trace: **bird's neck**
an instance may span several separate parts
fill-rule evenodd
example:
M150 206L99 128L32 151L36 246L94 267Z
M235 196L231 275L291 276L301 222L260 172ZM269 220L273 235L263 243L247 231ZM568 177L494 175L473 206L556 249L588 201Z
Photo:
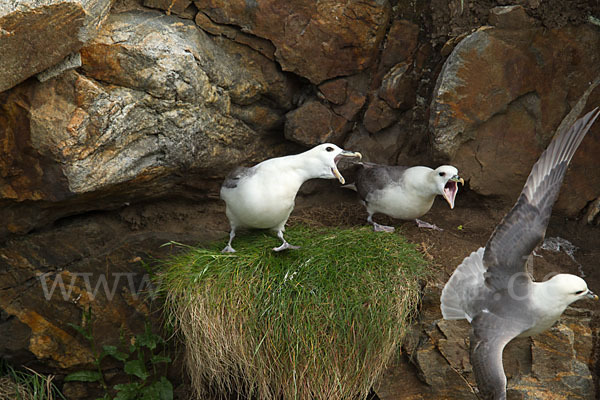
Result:
M265 167L269 168L275 174L279 177L280 183L284 184L289 188L293 188L296 192L304 182L310 179L319 177L319 172L315 169L313 164L302 154L296 154L298 155L293 155L281 157L269 160Z
M430 168L422 166L416 166L418 167L413 167L407 170L406 174L407 178L406 181L419 196L433 200L439 193L434 181L431 176L432 172Z
M533 307L539 310L543 310L546 314L551 326L561 315L567 307L569 303L559 296L556 295L557 291L555 282L551 279L550 280L541 282L532 282L532 297Z
M322 177L326 168L321 163L317 162L309 155L305 153L301 153L301 154L286 156L285 159L287 173L291 176L299 181L299 185L310 179L318 178Z

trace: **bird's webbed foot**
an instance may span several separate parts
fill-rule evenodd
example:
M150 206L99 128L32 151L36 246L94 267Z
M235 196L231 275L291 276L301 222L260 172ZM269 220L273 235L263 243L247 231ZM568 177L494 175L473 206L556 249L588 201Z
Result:
M421 228L432 229L438 231L443 231L443 229L436 226L436 225L417 219L415 219L415 221L418 227Z
M236 251L232 246L228 244L228 245L220 251L223 253L235 253Z
M392 226L388 226L379 224L375 222L372 222L374 232L386 232L390 233L395 231L395 228Z

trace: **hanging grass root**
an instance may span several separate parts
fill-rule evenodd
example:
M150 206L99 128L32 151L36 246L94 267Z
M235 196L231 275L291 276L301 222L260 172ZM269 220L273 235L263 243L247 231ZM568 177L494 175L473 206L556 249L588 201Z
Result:
M237 254L220 254L221 242L205 248L187 247L162 265L156 283L165 300L167 317L176 328L185 344L187 368L199 398L225 398L233 394L246 398L275 399L344 399L365 398L372 386L396 351L415 314L419 298L419 282L428 276L427 264L415 247L397 234L374 233L367 227L356 229L308 228L300 224L287 232L289 242L303 246L300 250L275 253L270 249L278 242L275 237L259 230L237 237Z

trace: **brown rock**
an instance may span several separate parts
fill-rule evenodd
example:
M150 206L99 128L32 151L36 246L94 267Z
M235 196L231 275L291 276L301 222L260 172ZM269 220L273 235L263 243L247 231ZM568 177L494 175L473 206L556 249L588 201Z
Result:
M366 93L370 84L370 76L366 74L358 74L343 79L347 82L345 100L343 104L335 104L331 107L335 113L343 117L349 121L354 121L358 119L359 113L362 109L366 101Z
M221 37L211 39L192 24L175 18L148 13L122 13L113 15L97 39L82 51L85 74L96 79L125 87L130 90L113 93L110 88L98 87L84 79L77 80L85 90L77 94L80 99L91 98L91 104L81 104L82 118L74 118L71 124L74 130L85 130L88 134L75 136L81 138L99 136L108 141L97 148L88 149L86 143L74 143L65 148L69 157L79 157L76 171L83 172L99 157L108 157L103 179L130 179L145 170L154 175L167 171L175 165L198 165L211 169L210 164L222 158L213 146L190 139L203 137L219 147L223 145L229 146L227 152L235 151L238 145L246 155L254 145L260 146L252 130L229 114L235 104L236 113L245 123L261 125L257 122L275 111L264 108L263 96L268 96L278 107L279 119L283 121L282 109L290 108L293 88L274 63L248 48ZM130 166L126 177L119 166L121 156L132 161L141 156L148 161L137 165L143 170ZM102 135L106 130L110 132L129 131L129 136L119 138ZM113 140L122 141L120 157L115 157L115 148L110 144ZM169 132L169 138L158 139L150 133ZM169 155L158 149L164 146L172 147L176 152ZM90 156L83 157L74 150L81 145ZM136 129L130 130L124 126L135 121ZM126 30L132 23L144 29ZM89 184L96 179L80 177ZM209 134L198 136L207 127ZM244 134L252 145L244 144ZM94 174L95 167L87 171ZM96 138L91 142L100 145ZM148 155L162 153L159 157ZM164 112L152 111L165 108ZM108 94L107 100L99 100ZM127 107L122 101L130 102ZM132 144L129 150L125 144ZM150 160L158 162L153 166ZM126 157L128 151L134 152Z
M245 34L238 29L230 26L217 24L213 22L203 12L198 12L195 17L195 22L201 29L210 34L224 36L229 39L248 46L271 60L275 60L275 48L270 41L254 36Z
M446 57L451 54L452 51L456 46L461 41L469 34L465 33L455 37L450 38L443 46L440 52L443 57Z
M409 73L409 65L406 63L400 63L391 68L390 70L384 77L380 88L378 91L378 96L386 102L391 108L402 110L407 110L413 107L416 99L416 95L413 81Z
M83 45L76 37L83 24L85 13L81 4L76 2L48 1L45 7L40 7L39 11L25 9L24 11L13 10L0 16L0 52L2 56L0 63L0 92L14 86L20 82L60 61L70 53L78 50ZM48 57L41 56L48 53L48 49L52 49Z
M76 0L72 1L54 0L42 0L40 1L23 1L0 5L0 73L0 92L8 89L28 78L58 63L70 54L78 51L82 45L94 36L105 19L114 0Z
M311 147L320 143L328 142L339 143L342 139L348 129L348 121L344 118L334 113L330 108L316 100L309 100L300 107L290 112L286 115L285 130L285 137L290 140Z
M328 0L316 3L306 0L291 2L272 0L257 2L213 0L196 0L195 3L200 11L205 13L214 21L221 24L237 25L245 31L271 41L276 47L276 58L284 70L293 72L308 79L315 84L319 84L325 80L340 76L350 75L365 69L372 64L376 56L379 45L383 39L390 13L390 6L387 0L367 3L336 0Z
M50 155L34 148L32 141L28 107L33 89L31 84L20 85L17 90L8 91L0 94L0 142L3 150L0 155L0 198L21 202L27 200L44 200L59 201L68 198L71 193L64 175L61 169L52 159ZM13 225L10 220L5 220L9 231L19 231L17 225Z
M431 399L428 386L421 381L415 369L406 359L406 355L402 354L399 359L393 361L373 388L379 399L384 400L418 400Z
M391 125L396 121L396 112L383 100L378 97L374 97L369 104L363 118L363 123L365 127L369 132L374 133L378 132Z
M447 60L439 76L431 105L430 129L434 137L433 144L438 156L468 174L471 186L480 194L499 196L508 202L514 202L532 166L552 137L562 119L589 86L600 74L600 57L595 50L600 46L600 32L587 26L546 31L540 29L510 30L492 28L475 32L460 42ZM571 189L562 191L556 209L571 215L577 214L587 203L600 195L600 177L588 176L580 171L592 168L594 155L599 151L597 134L599 127L593 127L573 159L571 171L565 179ZM599 95L596 90L590 97L589 104L596 104Z
M533 24L532 19L527 14L524 8L520 5L514 5L512 6L503 6L495 7L490 10L489 20L490 24L498 28L505 29L524 29L531 28Z
M433 392L440 398L465 399L472 399L476 398L473 394L469 393L469 386L461 377L456 370L450 367L447 362L436 348L432 344L428 343L416 349L415 361L425 382L429 387L436 388Z
M469 360L469 342L470 326L466 320L459 322L440 320L437 325L438 329L443 333L444 337L438 339L438 346L439 350L443 356L449 363L453 367L465 372L472 371Z
M341 78L343 79L337 79L322 83L319 87L320 91L327 100L332 103L338 105L344 104L348 96L347 92L348 84L348 80Z
M410 62L417 48L419 31L419 26L410 21L399 19L394 20L386 37L386 41L381 55L380 66L384 71L397 64L404 62Z
M127 343L133 335L143 332L145 321L159 322L151 318L147 302L154 288L146 271L139 261L146 251L138 252L140 248L152 249L156 256L168 253L160 249L167 237L141 235L128 229L123 221L105 218L84 218L77 223L65 224L49 232L33 234L0 244L0 336L0 357L10 359L13 364L38 365L43 362L45 372L64 374L76 370L91 369L93 360L91 345L71 324L88 327L91 322L97 348L107 344L121 346L123 338ZM91 321L86 320L83 316L85 310L91 310ZM108 359L102 365L106 368L112 368ZM72 391L82 391L76 384Z
M183 14L187 7L192 4L192 0L144 0L143 3L145 7L160 9L165 10L167 15L174 14Z
M539 98L532 94L522 98L506 110L505 114L491 119L483 123L478 129L479 133L476 141L467 142L460 147L452 162L458 168L468 174L471 188L483 195L497 195L500 191L510 199L516 199L523 186L511 182L524 182L529 174L531 167L539 157L540 147L536 137L530 133L536 131L541 112ZM499 151L499 143L505 145L509 134L511 139L511 150L505 148ZM498 169L499 164L504 167Z
M362 108L366 101L366 96L362 93L356 90L349 90L347 99L345 103L341 105L334 105L332 108L335 113L343 117L349 121L353 121L357 118L358 114Z
M344 148L349 148L361 152L364 157L364 161L373 162L381 164L396 165L398 161L398 148L402 147L402 139L405 134L402 130L400 124L394 124L387 128L379 132L375 135L370 134L363 125L357 124L355 129L350 132L344 144Z
M533 374L539 379L554 379L556 376L556 371L569 371L571 368L571 364L574 357L573 344L574 339L572 330L562 326L559 326L549 331L545 332L532 339L533 343L532 350L532 359L533 363L532 370Z

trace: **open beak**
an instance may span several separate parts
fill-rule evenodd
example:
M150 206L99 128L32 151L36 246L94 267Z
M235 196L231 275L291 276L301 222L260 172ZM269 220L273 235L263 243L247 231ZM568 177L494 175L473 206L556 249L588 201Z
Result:
M355 157L359 159L359 162L362 158L362 154L358 152L353 152L344 150L336 156L335 159L336 163L342 157L346 157L355 158Z
M456 175L449 179L452 181L461 183L462 186L464 186L464 179L460 177L457 175Z
M444 187L443 192L443 197L448 203L451 209L454 209L455 198L458 191L458 185L459 181L464 186L464 179L456 175L449 179Z
M334 175L342 185L345 184L345 180L344 178L339 171L337 167L338 166L335 166L331 168L332 172Z
M590 299L598 301L597 300L600 298L590 290L588 290L585 296Z
M358 158L359 162L362 158L362 154L358 152L354 152L343 150L342 152L337 155L334 159L334 165L331 169L331 170L333 174L338 180L341 184L345 184L345 180L344 178L339 171L337 167L337 165L338 161L342 158L348 157L349 158Z

